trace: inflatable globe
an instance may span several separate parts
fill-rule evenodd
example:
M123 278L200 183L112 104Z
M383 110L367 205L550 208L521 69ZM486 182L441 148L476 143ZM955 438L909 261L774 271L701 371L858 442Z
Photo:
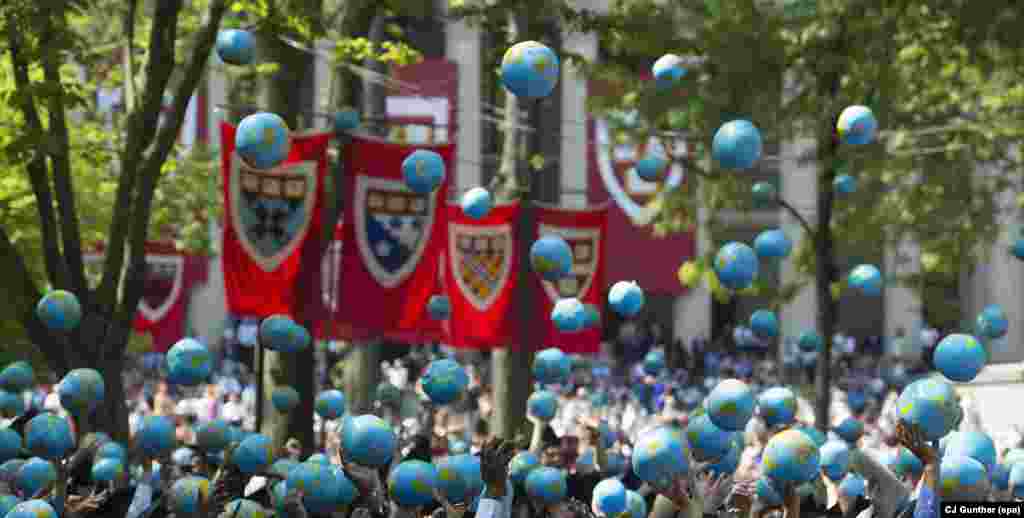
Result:
M727 454L733 445L733 434L716 426L706 412L698 416L690 419L685 431L687 440L694 459L700 462L712 461L720 458Z
M618 453L611 452L607 453L606 464L603 468L605 473L611 476L620 476L625 474L627 469L627 461L625 457Z
M462 440L455 440L450 443L449 448L449 452L454 455L467 453L470 450L469 445L466 441Z
M386 381L379 383L376 392L376 399L384 405L395 405L401 403L402 395L401 389Z
M123 463L127 458L127 454L125 448L120 444L116 442L109 442L99 447L95 455L97 459L106 458L121 460Z
M660 90L664 90L672 88L679 84L680 80L685 76L687 72L684 59L678 55L672 54L665 54L656 61L652 67L652 74L655 80L656 88Z
M442 359L431 362L425 371L421 380L423 390L433 403L440 405L446 405L458 400L468 385L469 379L464 368L458 363L449 359Z
M422 149L418 149L407 156L402 163L401 169L406 186L415 193L423 195L430 194L439 189L446 179L446 165L441 155L433 151Z
M352 503L358 495L358 490L342 469L333 465L328 468L332 473L337 483L337 489L334 500L337 505L348 505Z
M766 390L759 395L758 400L759 414L767 426L774 427L781 425L786 425L794 422L797 410L797 401L795 395L790 389L783 387L774 387Z
M509 477L515 484L520 485L524 483L527 475L533 470L540 466L540 460L536 455L528 451L523 451L514 456L509 465Z
M460 201L461 207L466 216L472 219L481 219L488 215L494 206L494 201L490 192L482 187L474 187L465 192Z
M16 483L22 494L30 497L34 495L41 489L57 479L57 473L53 463L38 457L33 457L26 461L17 472Z
M739 444L739 441L734 438L732 442L732 446L726 454L719 459L707 466L707 471L714 476L723 476L731 475L735 472L739 465L741 458L743 446Z
M231 437L230 426L224 421L219 419L215 419L199 424L196 428L196 445L206 451L211 452L219 452L226 448L231 441Z
M235 140L236 152L247 164L256 169L264 170L273 168L281 164L287 159L291 146L290 130L284 120L276 114L264 112L259 112L246 117L238 124Z
M551 319L557 329L561 332L571 333L583 330L586 322L586 310L583 304L576 298L561 298L555 304L551 313Z
M612 448L618 439L616 432L611 427L607 420L601 419L598 424L599 439L601 447L607 450Z
M944 449L944 456L960 456L969 457L981 463L989 473L997 466L997 453L995 445L991 437L982 432L972 431L966 431L951 435Z
M5 518L58 518L58 515L54 508L47 501L41 500L29 500L16 504L5 516Z
M124 472L124 468L122 462L118 459L111 459L98 459L93 465L91 471L91 477L94 482L111 482L122 476Z
M863 422L856 418L851 416L844 419L835 427L834 431L840 438L849 443L855 443L860 440L864 433L864 426Z
M283 413L289 412L297 406L299 402L299 392L290 386L276 386L271 393L271 401L276 411Z
M878 124L871 110L867 106L854 105L844 109L841 113L837 123L837 130L843 143L850 145L861 145L868 144L874 141L878 128Z
M149 457L158 457L169 452L174 448L176 441L174 420L165 416L148 416L143 419L135 437L136 446Z
M668 170L668 161L656 155L649 155L635 163L635 168L637 175L643 180L647 182L659 182L663 181Z
M553 393L546 390L542 390L533 393L528 399L527 404L527 411L529 415L544 422L548 422L555 418L558 407L558 397Z
M105 394L105 384L102 375L94 369L75 369L70 372L58 383L57 390L60 398L61 406L71 414L77 417L92 411L103 401Z
M1010 487L1009 482L1010 470L1010 466L1003 464L997 464L990 472L990 480L993 487L1000 491L1007 491Z
M461 477L465 480L467 487L466 493L468 498L473 495L479 495L484 489L484 484L481 472L481 462L478 456L466 454L462 454L449 457L449 465L458 471Z
M177 480L171 487L168 494L168 504L173 512L183 515L191 515L198 512L203 501L209 497L210 491L210 481L204 477L190 476Z
M964 383L972 381L984 367L987 361L987 354L982 344L973 336L962 334L951 334L942 339L936 347L933 353L933 364L944 376L953 381Z
M241 66L252 64L255 54L255 38L248 31L236 29L227 29L219 32L216 41L216 52L221 61L228 64Z
M284 340L276 344L275 351L286 353L295 353L303 351L310 345L312 338L308 331L304 327L293 321L289 321L289 325Z
M848 390L846 393L846 401L849 408L852 413L857 414L861 413L865 408L867 404L867 396L863 391L857 390Z
M853 288L863 294L869 296L880 296L882 289L882 275L878 268L872 265L863 264L854 268L848 275L848 284Z
M548 467L541 467L531 471L527 476L525 483L526 494L533 500L546 506L558 503L564 500L567 494L567 482L564 473L560 470Z
M800 350L804 352L818 352L824 347L824 343L820 335L816 331L808 330L801 333L798 338L797 344Z
M219 516L228 516L232 518L267 518L271 515L258 503L252 500L244 499L235 499L225 505L224 513Z
M340 417L345 413L346 401L344 394L340 390L331 389L322 391L317 396L314 406L316 413L321 417L325 419L336 419Z
M54 290L45 295L39 302L36 308L36 314L40 321L50 330L68 332L78 327L82 317L82 309L76 296L68 291L60 290Z
M378 417L373 415L362 415L355 418L344 427L342 440L345 453L356 463L368 467L380 467L389 463L392 458L396 442L396 437L388 424Z
M1010 488L1015 499L1016 498L1024 498L1024 463L1016 463L1010 468L1009 483Z
M273 444L270 438L261 434L256 434L248 437L241 441L232 454L231 459L233 463L242 473L251 474L262 472L273 462Z
M849 471L851 459L850 456L850 449L846 442L833 440L825 443L820 449L820 466L823 473L830 479L837 482L843 479Z
M721 382L714 388L708 396L706 404L707 412L712 422L721 429L728 431L743 431L753 414L755 406L755 401L753 393L748 385L739 380L729 379Z
M608 301L611 308L621 316L628 318L635 316L639 313L643 306L645 301L645 296L643 291L636 282L624 281L618 281L611 288L608 295Z
M339 482L331 466L310 462L305 462L294 466L287 476L286 485L288 492L300 490L303 494L303 503L308 510L318 514L328 512L335 506L339 488Z
M174 451L171 456L171 460L174 465L182 467L191 466L196 457L196 453L192 448L186 447L182 447L175 450Z
M559 349L555 348L549 348L538 352L534 359L532 371L535 379L542 384L556 384L561 383L568 379L571 372L571 359Z
M634 473L643 481L655 485L669 483L678 476L686 474L689 469L689 449L681 434L666 427L661 427L643 433L637 440L632 456L632 465Z
M939 497L944 501L972 500L987 494L989 487L989 477L983 464L972 458L964 456L955 456L945 455L941 461L939 483Z
M600 310L595 304L584 304L584 329L601 329L601 319Z
M805 426L794 427L794 430L798 431L808 437L819 448L825 444L828 440L826 435L815 427Z
M51 413L42 413L29 420L25 429L25 446L32 454L45 459L58 459L63 458L73 452L76 446L76 442L70 426L67 420Z
M901 447L897 452L899 465L903 473L908 474L918 475L922 473L924 468L923 462L907 449Z
M23 398L20 394L6 391L7 390L0 390L0 415L4 418L11 418L19 416L25 413L25 402Z
M757 480L756 487L756 497L765 507L771 507L781 505L783 501L782 497L772 482L767 479L762 477Z
M849 498L865 497L866 487L866 481L860 476L853 473L848 473L842 480L839 485L838 489L841 494Z
M648 510L646 501L643 496L636 492L631 490L627 490L627 507L629 512L629 516L624 518L647 518Z
M285 349L293 331L293 327L297 325L289 316L281 314L269 316L261 321L258 329L259 343L271 350L277 351Z
M781 259L789 256L793 247L793 243L785 234L781 229L771 229L762 232L755 238L754 247L757 256L764 259Z
M1 475L8 479L15 479L18 472L24 464L26 462L21 459L12 459L0 464L0 475Z
M437 485L438 474L434 466L426 462L415 460L402 462L392 470L388 478L388 487L390 498L400 506L407 507L417 507L427 505L434 500L433 492Z
M1010 253L1016 257L1017 259L1024 260L1024 237L1018 237L1010 247Z
M437 479L437 488L450 502L457 503L464 502L468 496L468 484L457 467L453 465L452 457L448 457L440 460L436 463ZM510 477L511 475L511 465L510 467Z
M307 463L314 463L322 465L331 465L331 461L327 455L323 453L314 453L309 456L305 461Z
M817 476L819 468L819 447L807 435L797 430L790 429L779 433L770 439L764 450L762 458L762 472L767 476L773 479L785 482L800 484L811 481Z
M903 422L920 427L928 440L938 440L950 432L958 424L961 414L958 398L951 384L932 378L925 378L914 382L907 386L900 395L897 401L897 417Z
M20 434L13 429L5 427L0 429L0 463L19 457L23 446L23 440Z
M427 308L428 314L431 319L437 321L448 320L451 316L451 312L452 310L449 298L444 295L432 295L428 301Z
M767 339L777 337L779 329L779 323L776 314L771 310L761 309L754 312L749 319L749 324L750 328L756 336Z
M643 369L646 374L653 376L659 375L666 368L666 360L664 352L660 350L652 350L645 355L643 361Z
M856 178L848 174L840 174L833 181L833 190L838 194L844 196L854 194L857 190L858 184Z
M267 472L278 475L282 478L286 479L290 471L300 463L296 461L288 458L284 459L280 459L272 463Z
M552 234L548 234L540 238L531 245L530 254L530 263L533 270L544 279L550 281L556 281L568 275L571 269L573 261L573 254L567 242L559 236Z
M30 365L24 361L17 361L9 364L0 371L0 388L13 392L20 392L32 388L35 382L34 375L34 371Z
M978 334L986 338L993 339L1001 338L1006 335L1008 328L1008 320L1004 311L999 305L989 305L984 308L978 316L976 320L976 327ZM0 374L1 379L3 374Z
M550 48L536 41L524 41L516 44L507 50L503 57L501 67L501 81L505 88L516 97L527 99L534 99L546 97L552 93L558 81L560 66L558 57Z
M334 132L339 135L349 132L359 127L361 123L361 117L359 112L354 109L349 108L335 112L333 119Z
M730 170L743 170L750 169L760 159L762 152L762 139L760 131L749 120L735 120L723 124L715 133L712 143L712 157L722 168Z
M22 501L15 496L11 495L0 495L0 516L6 517L11 510Z
M208 348L198 341L191 338L185 338L175 343L166 354L167 367L169 375L174 377L181 385L194 386L207 381L213 369L212 357Z
M714 264L716 273L719 281L723 286L733 290L741 290L749 287L757 277L759 272L759 265L757 256L753 249L743 243L731 242L723 246L717 253Z
M775 186L768 182L756 182L751 189L751 194L753 199L756 204L766 204L776 200L777 190Z
M608 478L598 483L593 490L592 502L592 509L597 512L600 516L611 517L617 517L627 510L627 495L625 486L618 479L612 478Z

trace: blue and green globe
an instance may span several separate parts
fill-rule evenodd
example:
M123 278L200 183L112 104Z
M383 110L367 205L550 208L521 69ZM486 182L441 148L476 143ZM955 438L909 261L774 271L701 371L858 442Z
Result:
M990 472L994 470L997 465L997 451L994 441L988 434L978 431L963 431L959 433L950 435L944 449L944 456L958 456L969 457L979 462Z
M32 454L45 459L61 459L73 452L76 446L76 442L69 423L65 418L47 412L38 415L29 420L25 429L25 446Z
M255 54L255 38L248 31L236 29L227 29L219 32L216 41L216 51L218 56L224 63L241 66L252 64Z
M656 88L660 90L667 90L675 87L687 73L684 59L680 56L673 54L665 54L655 61L652 67L652 74L655 80Z
M0 464L19 457L24 443L22 436L15 430L8 427L0 428Z
M47 501L41 500L29 500L16 504L5 516L5 518L58 518L56 511Z
M423 506L433 501L434 497L433 493L437 485L438 474L434 466L426 462L415 460L409 460L401 463L392 470L388 478L388 484L389 494L394 502L403 507L414 507Z
M763 144L760 131L753 123L747 120L740 119L725 123L715 133L712 143L712 157L722 168L730 170L747 170L754 166L761 157Z
M201 448L209 452L219 452L225 449L231 442L231 429L227 422L219 419L215 419L198 424L196 431L196 445Z
M148 416L143 419L135 437L135 445L146 455L152 458L159 457L170 452L175 447L176 441L174 420L165 416Z
M646 432L639 437L633 452L632 459L633 471L642 481L656 485L663 485L688 472L690 452L686 441L680 431L665 427L661 427Z
M459 399L468 386L469 378L464 368L454 360L448 359L441 359L430 362L421 380L423 391L435 405L446 405L452 403Z
M0 516L6 517L15 506L22 502L20 499L13 495L0 495Z
M558 408L558 397L552 392L545 390L539 390L530 395L527 402L527 411L529 415L544 422L549 422L555 418Z
M178 383L188 386L194 386L207 381L213 369L213 360L209 349L197 340L190 338L184 338L173 345L166 355L168 374L176 379Z
M319 416L325 419L337 419L345 414L346 404L346 399L344 395L341 391L334 389L329 389L321 392L317 397L314 405L314 409Z
M401 166L404 182L409 189L415 193L423 195L430 194L439 189L446 179L446 165L441 155L434 151L423 149L418 149L406 157Z
M805 434L797 430L790 429L777 434L770 439L764 450L762 458L762 470L765 475L773 479L789 483L803 484L810 481L817 476L820 462L819 447Z
M649 154L636 163L635 168L636 173L642 180L653 183L663 181L668 173L669 167L669 162L664 158L655 154Z
M600 516L606 516L611 517L618 516L627 510L628 500L626 487L617 478L608 478L598 483L594 488L591 502L593 510L597 511Z
M167 496L170 509L174 512L183 515L191 515L198 512L203 501L209 497L210 491L210 481L204 477L194 476L189 476L177 480L170 488Z
M747 384L737 379L727 379L718 384L707 397L706 407L707 413L714 424L725 431L743 431L754 412L756 404L753 392Z
M31 496L36 494L40 490L57 479L57 474L55 466L49 461L39 457L34 457L24 462L18 471L16 477L16 485L21 491L23 495Z
M854 105L846 108L842 111L837 122L837 130L843 143L851 145L864 145L873 142L876 136L878 128L878 123L871 109L865 106L859 105Z
M235 145L238 155L251 167L262 170L271 169L283 163L288 157L291 147L290 131L285 121L275 113L260 112L243 118L238 127L235 138Z
M704 462L716 460L726 455L733 446L733 433L722 429L715 425L706 412L690 420L685 431L687 440L694 459L700 462Z
M13 392L20 392L28 389L32 387L35 381L33 369L29 363L24 361L16 361L7 365L0 373L0 388Z
M939 497L944 501L974 501L979 498L987 496L990 486L989 476L983 464L972 458L964 456L955 456L945 455L941 461L939 483Z
M856 177L846 174L841 174L836 177L833 182L833 188L834 192L840 195L845 196L851 195L857 191L858 183Z
M608 298L609 306L620 316L628 318L636 316L640 312L644 305L645 301L645 296L643 291L635 281L618 281L609 289Z
M559 349L555 348L547 348L535 354L532 370L534 378L541 384L556 384L561 383L568 379L571 372L571 359Z
M835 433L846 442L853 444L857 443L864 434L864 423L855 417L850 416L842 420L834 429Z
M520 485L524 483L527 476L530 472L540 466L540 459L533 453L528 451L524 451L517 454L511 461L509 465L509 477L515 484Z
M271 394L271 401L276 411L283 413L288 413L298 405L300 397L297 390L290 386L275 386Z
M450 299L445 295L433 295L428 299L427 310L428 314L432 320L440 321L447 320L451 317L452 308L451 306Z
M949 433L958 424L961 417L961 410L958 397L953 387L949 383L933 378L925 378L912 383L905 388L898 398L896 408L898 419L908 424L920 427L927 439L932 441L940 439Z
M20 393L11 392L4 390L0 390L0 417L7 418L12 418L20 416L25 413L26 408L24 399Z
M777 316L773 311L765 309L759 309L752 314L749 320L749 327L755 335L761 338L768 339L776 337L779 331L779 322Z
M849 286L856 290L864 295L873 297L881 295L883 283L883 278L881 272L876 266L868 264L862 264L857 266L849 273L847 281Z
M979 314L976 319L976 330L979 335L991 339L996 339L1005 336L1008 330L1009 323L1005 312L1000 305L992 304L984 308ZM4 375L0 372L0 381L1 383Z
M762 232L755 238L754 247L757 256L764 259L779 259L788 257L792 250L793 246L792 242L781 229L770 229Z
M454 464L452 457L446 457L436 461L437 479L437 488L451 503L460 503L466 501L468 494L468 489L469 485L459 470ZM510 464L510 478L511 476L511 466Z
M76 416L80 416L91 412L101 404L105 396L105 384L102 376L96 369L73 369L58 383L57 390L61 402L61 406L71 414Z
M101 446L100 446L96 453L96 458L109 458L121 460L123 462L127 460L127 453L124 447L120 443L114 442L109 442Z
M731 241L719 249L714 262L715 272L720 283L731 290L741 290L750 287L759 274L759 265L757 256L754 250L746 244Z
M531 471L527 476L525 483L526 494L534 501L546 505L552 505L563 501L566 497L568 488L567 485L566 477L563 471L549 467L541 467Z
M310 512L318 514L330 512L337 503L340 483L332 466L313 462L303 462L292 468L287 477L287 491L299 491L303 493L303 504Z
M114 459L108 458L106 459L98 459L93 465L91 471L91 477L94 482L111 482L121 477L125 473L123 463L118 459Z
M238 467L241 472L247 474L252 474L264 471L273 461L273 441L268 437L261 434L255 434L243 439L233 452L231 458L234 465Z
M851 461L850 452L850 448L846 442L833 440L825 443L819 450L820 458L820 466L823 473L830 479L835 482L841 481L846 476L849 471Z
M516 44L509 48L503 57L501 67L501 79L502 83L508 91L517 97L527 99L536 99L549 96L553 92L559 77L560 63L557 55L547 46L535 41L524 41Z
M648 508L646 501L642 495L632 490L627 490L627 506L629 513L628 518L647 518Z
M944 376L953 381L964 383L972 381L986 365L988 357L984 345L974 336L963 334L952 334L943 338L936 347L933 353L933 364Z
M478 220L487 216L494 207L494 200L491 194L488 190L481 187L474 187L465 192L460 199L460 205L465 215L471 219Z
M568 243L560 236L553 234L547 234L540 238L531 245L530 254L530 263L533 270L544 279L550 281L557 281L569 274L573 263L573 253Z
M772 387L761 393L758 398L758 404L759 414L767 426L773 427L792 423L795 419L797 410L797 402L795 394L789 389L785 387Z
M55 331L67 332L77 328L81 321L82 311L78 298L72 293L64 290L54 290L45 295L39 302L36 308L36 314L40 321L49 329Z
M376 415L360 415L354 418L344 426L342 434L343 446L344 451L351 460L358 464L369 467L381 467L391 462L396 442L396 437L390 426Z
M287 343L293 330L293 326L297 325L289 316L281 314L276 314L265 318L260 323L258 330L258 335L260 344L269 349L277 351L287 347Z

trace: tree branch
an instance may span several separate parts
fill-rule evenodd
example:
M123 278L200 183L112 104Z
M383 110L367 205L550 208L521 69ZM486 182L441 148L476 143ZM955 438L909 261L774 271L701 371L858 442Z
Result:
M126 40L124 60L125 89L126 107L129 113L135 110L138 103L135 78L134 55L134 41L138 0L128 0L128 9L124 21L124 32L126 36Z
M813 240L817 239L816 231L806 218L798 211L790 203L783 199L776 197L777 203L789 213L793 217L798 221L805 231Z

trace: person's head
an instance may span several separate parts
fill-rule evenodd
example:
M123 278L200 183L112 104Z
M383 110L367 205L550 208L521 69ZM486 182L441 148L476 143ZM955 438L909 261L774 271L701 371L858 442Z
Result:
M169 387L167 383L162 381L158 384L157 389L158 393L164 395L162 394L167 394L169 391Z
M301 457L302 449L302 445L296 438L291 438L286 441L285 448L285 452L290 458L297 459Z
M474 444L482 445L489 439L490 435L488 422L482 419L478 419L475 424L473 432L473 440Z
M229 400L233 402L239 402L241 398L240 394L236 392L233 392L229 394Z
M208 384L205 389L206 395L211 398L216 398L218 394L218 387L213 384Z

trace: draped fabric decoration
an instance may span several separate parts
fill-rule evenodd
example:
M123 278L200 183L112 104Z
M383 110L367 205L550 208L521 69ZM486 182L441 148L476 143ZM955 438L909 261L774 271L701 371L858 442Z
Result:
M568 242L575 258L570 275L554 283L535 277L541 285L541 299L537 307L537 320L543 323L540 347L557 347L568 353L589 354L599 353L602 333L600 327L573 333L564 333L557 330L551 320L550 315L555 303L561 298L576 297L584 304L591 304L597 307L599 314L603 313L603 296L605 285L605 253L607 208L588 210L574 210L543 207L537 207L537 238L550 234L559 235Z
M513 340L515 315L514 302L519 268L516 245L515 226L519 211L518 203L496 207L484 218L475 220L466 216L459 205L448 205L448 238L444 271L445 289L451 303L452 311L448 333L450 345L461 348L485 349L506 346Z
M447 184L428 195L417 194L408 189L402 178L401 166L406 157L417 149L429 149L438 153L449 169L454 161L454 145L418 146L393 143L363 136L353 136L345 152L345 186L343 250L339 293L354 299L340 301L338 315L339 331L343 338L356 340L387 339L413 344L442 341L444 334L440 326L430 320L425 310L430 297L439 291L441 255L445 247Z
M342 218L339 218L332 240L328 245L322 259L320 281L320 288L319 311L315 319L316 325L313 331L316 338L322 340L332 340L338 338L337 317L340 306L343 302L340 290L344 225Z
M268 170L253 169L243 162L234 149L235 127L222 123L221 130L225 217L222 255L226 296L229 313L248 318L261 318L274 314L288 314L301 319L296 313L318 295L322 254L325 244L321 238L324 177L328 164L327 149L331 137L329 133L293 135L290 153L286 161L279 166Z

